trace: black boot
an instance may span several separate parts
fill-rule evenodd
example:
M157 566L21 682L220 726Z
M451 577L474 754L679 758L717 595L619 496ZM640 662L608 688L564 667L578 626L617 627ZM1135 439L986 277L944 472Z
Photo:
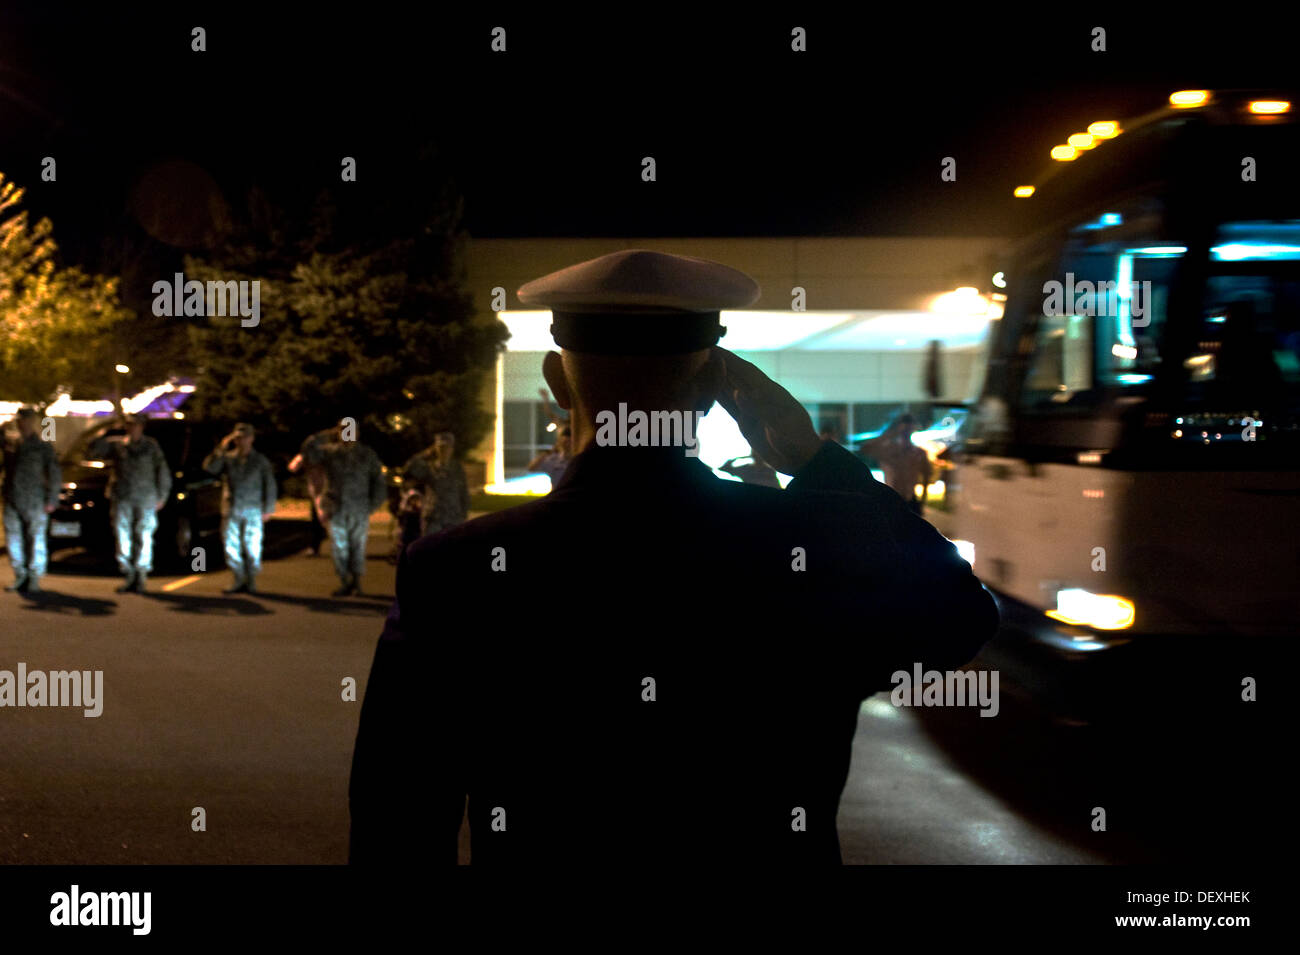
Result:
M127 593L136 591L136 577L135 573L128 573L123 584L114 589L116 593Z
M29 585L29 578L25 573L17 576L13 583L5 587L6 592L17 592L19 593L26 592Z

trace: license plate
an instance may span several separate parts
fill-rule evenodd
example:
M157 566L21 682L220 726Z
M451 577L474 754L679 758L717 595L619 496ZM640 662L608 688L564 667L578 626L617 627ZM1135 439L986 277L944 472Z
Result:
M81 536L81 527L79 522L52 521L50 525L50 536L54 537L75 538Z

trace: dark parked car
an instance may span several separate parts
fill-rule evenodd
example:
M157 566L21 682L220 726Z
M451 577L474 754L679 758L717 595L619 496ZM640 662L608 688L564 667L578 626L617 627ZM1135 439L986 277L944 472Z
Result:
M213 449L218 434L212 428L180 419L162 418L149 420L144 433L158 441L174 476L170 497L160 514L154 541L154 564L159 567L189 565L192 547L210 538L209 547L219 541L222 491L220 481L203 471L201 461ZM125 430L110 420L86 430L61 458L63 483L58 509L50 516L49 549L79 546L108 559L115 553L111 521L111 501L105 496L111 466L90 456L90 448L101 436L115 442L124 439ZM219 562L219 547L209 552L209 566Z

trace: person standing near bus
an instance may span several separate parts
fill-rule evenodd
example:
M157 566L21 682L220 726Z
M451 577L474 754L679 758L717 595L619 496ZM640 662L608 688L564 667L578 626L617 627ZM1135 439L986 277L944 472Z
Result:
M900 416L878 437L863 441L859 446L860 451L874 458L880 463L887 485L899 494L913 513L922 515L932 475L931 463L925 451L912 442L912 435L917 430L915 418L908 412ZM917 485L922 489L919 499L916 492Z

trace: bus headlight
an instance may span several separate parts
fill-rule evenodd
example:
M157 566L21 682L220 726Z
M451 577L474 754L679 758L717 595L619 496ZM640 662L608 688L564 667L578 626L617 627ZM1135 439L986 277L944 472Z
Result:
M1133 625L1135 617L1135 604L1122 596L1094 594L1082 589L1072 588L1057 591L1057 610L1044 611L1048 617L1072 625L1082 625L1102 630L1114 630L1125 629Z

